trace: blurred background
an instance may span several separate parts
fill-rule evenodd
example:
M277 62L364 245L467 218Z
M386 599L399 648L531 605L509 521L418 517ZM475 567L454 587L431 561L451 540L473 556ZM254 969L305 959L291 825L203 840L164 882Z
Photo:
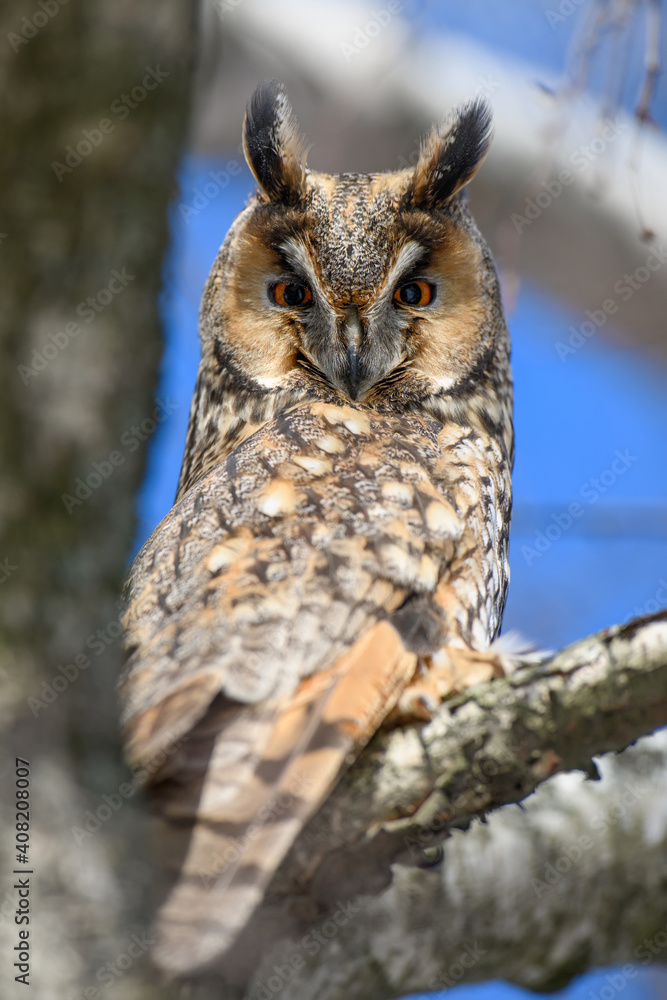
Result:
M493 105L496 141L470 192L473 211L500 269L513 346L517 444L510 589L504 629L516 628L542 647L557 648L588 633L667 605L667 338L665 318L667 279L667 142L667 85L659 70L666 56L661 4L629 0L469 0L465 3L402 0L391 4L302 0L205 0L189 145L180 169L180 192L171 207L171 249L164 273L161 306L167 340L158 394L178 402L174 417L157 429L139 502L137 548L172 506L198 360L197 316L203 283L225 233L255 186L239 148L243 109L259 79L274 76L285 83L301 125L312 143L308 165L324 171L381 171L415 163L422 132L460 101L481 93ZM667 997L667 978L650 969L622 986L626 1000ZM602 973L583 977L558 996L594 1000L614 996L613 982ZM500 984L454 989L457 1000L509 1000L524 993Z
M120 752L116 684L123 661L118 599L128 561L173 503L198 358L197 315L205 277L230 224L254 188L239 147L244 106L261 78L282 79L311 145L309 164L324 171L391 170L417 161L420 134L460 101L482 94L494 108L495 142L471 189L472 209L497 261L514 349L517 447L510 592L504 625L551 649L616 622L667 607L667 334L667 170L664 12L667 0L347 0L9 0L0 6L0 337L5 363L0 368L0 797L13 803L16 757L30 761L31 996L39 1000L183 1000L183 993L155 981L144 953L157 875L141 794ZM572 1000L663 1000L667 989L667 730L599 761L600 782L573 771L545 781L523 804L506 806L447 839L440 870L397 869L393 888L364 904L364 917L330 942L322 966L304 974L300 996L397 995L436 986L459 1000L515 1000L525 992L503 983L470 984L491 974ZM28 995L8 959L16 945L15 812L0 809L0 996ZM487 956L467 972L457 960L464 941ZM382 923L383 900L408 902L396 917ZM575 863L568 860L584 836L591 846ZM367 954L367 929L378 949Z

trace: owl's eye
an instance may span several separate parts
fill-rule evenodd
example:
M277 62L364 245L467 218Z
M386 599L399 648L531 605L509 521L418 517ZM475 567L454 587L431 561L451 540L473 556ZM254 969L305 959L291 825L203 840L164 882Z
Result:
M312 301L312 294L309 288L304 284L284 282L278 282L270 287L270 293L274 301L281 306L294 307L298 307L306 305Z
M426 306L432 301L434 293L434 286L425 281L415 281L398 287L394 293L394 300L404 305L413 306Z

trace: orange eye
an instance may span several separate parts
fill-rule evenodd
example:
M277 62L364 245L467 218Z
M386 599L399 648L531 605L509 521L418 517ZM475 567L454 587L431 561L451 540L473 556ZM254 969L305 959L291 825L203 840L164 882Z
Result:
M312 301L312 294L309 288L305 285L296 283L283 282L279 282L270 287L271 294L275 302L280 306L295 307L303 306Z
M413 306L427 306L432 300L434 292L434 286L424 281L416 281L398 287L393 295L394 300L404 305Z

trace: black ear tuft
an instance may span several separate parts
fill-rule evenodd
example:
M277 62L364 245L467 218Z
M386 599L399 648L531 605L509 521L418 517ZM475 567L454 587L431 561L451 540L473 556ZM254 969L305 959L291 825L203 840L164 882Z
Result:
M489 106L482 98L477 98L464 106L438 126L434 126L423 144L407 194L410 203L425 208L434 208L445 203L470 181L481 164L489 148L492 136L492 114Z
M283 85L274 80L268 80L261 83L255 91L247 108L243 130L243 142L246 159L267 200L288 204L295 204L303 197L304 189L306 143L300 132Z

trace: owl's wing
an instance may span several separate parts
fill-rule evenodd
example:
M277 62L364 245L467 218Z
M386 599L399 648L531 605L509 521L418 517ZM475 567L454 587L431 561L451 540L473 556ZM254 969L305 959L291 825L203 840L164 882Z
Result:
M298 406L253 435L220 467L195 484L161 524L138 557L130 577L125 618L129 659L121 686L128 757L152 782L155 805L176 833L185 830L187 844L177 843L179 877L159 916L156 959L168 972L183 974L204 968L227 950L260 901L265 888L300 829L328 793L351 751L369 739L415 672L416 657L406 636L422 613L406 614L406 608L431 594L456 551L464 526L448 501L435 422L408 416L371 416L353 407L316 403ZM398 608L397 628L386 620Z

